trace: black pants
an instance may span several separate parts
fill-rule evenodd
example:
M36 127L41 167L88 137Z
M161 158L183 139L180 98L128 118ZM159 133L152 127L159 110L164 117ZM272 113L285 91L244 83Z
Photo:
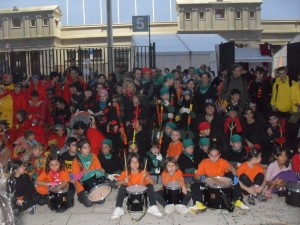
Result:
M16 204L17 200L17 199L14 198L12 201L12 207L13 209L17 209L21 212L22 211L24 211L33 206L37 204L39 204L41 197L38 193L35 193L28 198L23 199L24 201L22 205L18 205Z
M119 189L116 202L116 207L122 207L124 199L127 194L126 188L128 187L124 185L121 185L119 188ZM146 184L147 190L146 192L149 200L149 202L150 206L155 205L156 205L156 201L154 189L153 185L149 184L147 186Z
M155 194L157 202L163 206L164 208L167 204L167 202L164 197L164 190L158 190L160 191L156 191ZM189 202L191 198L191 193L189 192L188 191L186 195L182 193L183 197L181 204L185 205L186 206Z
M196 182L191 185L191 196L194 204L198 201L204 204L205 204L204 197L204 196L206 192L206 187L205 183L201 182ZM234 185L233 194L233 201L241 200L242 202L243 198L242 191L240 187L239 183L236 185ZM233 181L234 176L233 175L230 171L223 176L229 178Z
M258 185L261 186L264 180L264 174L260 173L258 173L255 177L253 183L250 179L246 174L241 174L239 178L239 181L243 183L246 187L250 187L254 185ZM247 191L243 190L241 191L245 194L250 194Z
M68 201L68 207L72 207L74 204L74 196L76 191L75 189L75 185L73 183L69 182L68 185L69 183L68 193L67 191Z

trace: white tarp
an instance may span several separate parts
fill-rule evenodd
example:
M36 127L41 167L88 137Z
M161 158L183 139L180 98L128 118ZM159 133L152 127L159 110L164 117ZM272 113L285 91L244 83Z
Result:
M238 62L257 63L268 62L272 62L272 57L270 56L262 56L259 48L235 48L235 60L238 64Z
M202 64L210 65L210 56L215 50L215 45L227 42L228 41L218 34L168 34L166 35L151 35L151 43L155 42L156 48L156 66L159 68L163 68L167 67L171 70L175 68L177 65L181 65L183 69L187 68L191 66L198 67ZM149 39L148 35L132 35L132 46L149 46Z

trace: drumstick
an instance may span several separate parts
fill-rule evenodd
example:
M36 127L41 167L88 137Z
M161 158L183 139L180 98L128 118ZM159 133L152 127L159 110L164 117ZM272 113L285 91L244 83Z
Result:
M145 164L145 166L143 171L145 174L146 170L148 159L146 159ZM144 177L142 179L141 185L143 185Z
M128 171L127 164L126 153L124 150L124 160L125 166L126 176L128 179Z

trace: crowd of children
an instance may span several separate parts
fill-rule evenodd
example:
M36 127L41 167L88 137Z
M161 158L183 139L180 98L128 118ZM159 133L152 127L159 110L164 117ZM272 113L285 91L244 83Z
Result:
M156 201L164 207L166 213L170 214L175 210L182 214L203 212L208 208L204 199L206 178L221 176L228 178L233 184L232 204L242 209L249 209L248 204L255 205L255 200L265 201L275 193L283 194L286 182L298 182L300 169L299 145L292 137L299 129L300 119L293 120L286 114L271 106L272 81L260 74L265 71L258 66L254 74L240 74L241 66L235 64L227 76L223 69L213 81L208 71L190 68L184 71L175 70L170 73L158 74L157 69L137 68L117 81L115 74L109 74L109 81L102 73L87 83L83 79L77 66L71 65L63 76L64 83L59 83L59 74L55 72L51 73L50 80L43 79L38 75L29 76L27 80L21 83L4 80L0 86L0 117L1 153L10 152L10 157L2 158L1 162L9 175L7 191L12 194L12 204L16 215L25 210L33 213L37 204L41 205L49 203L49 192L66 191L67 201L63 210L73 207L75 192L80 203L87 207L97 204L103 204L106 200L91 201L82 183L94 177L98 178L103 177L109 181L110 186L119 188L115 208L111 219L117 219L125 213L122 207L128 187L139 185L144 187L150 203L147 212L156 216L163 216L156 205ZM170 183L177 182L181 191L178 202L171 204L165 195ZM300 100L291 96L290 109L299 112ZM300 76L291 88L300 95ZM163 182L160 191L154 191L155 180ZM191 198L194 206L187 207ZM261 163L267 166L266 174ZM184 74L190 78L183 81ZM242 200L247 196L247 201Z

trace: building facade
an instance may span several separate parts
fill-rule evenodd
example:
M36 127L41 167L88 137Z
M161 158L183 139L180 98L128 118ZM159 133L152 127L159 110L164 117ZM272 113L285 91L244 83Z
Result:
M67 49L75 49L104 48L107 44L107 25L66 26L62 26L61 22L62 14L59 5L41 7L19 8L0 10L0 64L8 64L17 61L15 66L25 65L30 68L30 72L41 72L40 69L32 69L40 67L40 62L37 66L27 62L42 61L42 64L47 64L47 71L54 69L59 70L64 68L67 63L67 58L74 57L82 61L88 57L81 59L79 55ZM151 34L169 34L184 33L193 34L210 33L219 34L229 41L234 41L245 47L258 47L259 44L267 42L276 45L281 46L286 44L295 36L300 32L300 20L287 20L283 21L275 20L261 20L261 8L262 0L237 0L233 1L229 0L177 0L177 8L178 22L161 22L151 23ZM132 24L113 24L113 34L114 46L131 46L133 32L132 29ZM124 64L128 63L126 58L130 54L130 50L122 50L122 54L118 60ZM105 59L100 57L99 60L102 64L97 65L98 70L107 63ZM64 49L67 51L63 53L52 52L58 49ZM14 52L12 59L11 53L9 57L2 54ZM38 52L45 49L44 53ZM94 59L89 56L88 59ZM85 55L89 54L85 51Z

